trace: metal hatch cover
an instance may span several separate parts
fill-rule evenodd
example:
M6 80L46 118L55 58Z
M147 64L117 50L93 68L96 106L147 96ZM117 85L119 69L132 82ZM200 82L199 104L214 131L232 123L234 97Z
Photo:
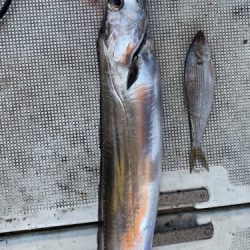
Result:
M57 0L53 1L43 0L34 1L21 0L13 2L7 14L0 22L0 191L0 232L5 232L97 221L97 203L99 172L99 79L97 63L96 40L104 10L104 1L86 0ZM156 52L161 68L164 103L164 153L162 187L162 192L170 192L181 189L208 188L210 200L196 207L210 207L244 203L249 202L250 180L250 86L250 45L249 38L250 8L248 0L180 1L170 0L166 1L152 0L149 5L151 32L155 42ZM204 31L211 45L216 71L216 93L213 111L205 134L204 149L211 166L209 174L199 169L193 175L189 174L188 160L190 148L190 141L187 112L183 97L183 78L184 62L187 50L194 35L200 28Z
M219 209L215 210L190 212L182 214L182 217L193 218L201 225L213 221L214 227L214 234L212 238L189 242L185 242L178 244L171 244L171 242L175 237L169 239L169 244L164 246L153 247L153 250L198 250L202 249L207 250L215 249L224 250L249 250L250 238L250 231L249 227L250 219L249 215L250 211L249 207L247 208L237 208L230 210ZM79 227L63 228L55 230L45 230L42 232L33 232L22 234L21 233L14 235L4 236L0 238L0 250L20 250L33 249L31 250L50 249L52 245L54 250L67 250L71 249L78 250L82 250L84 245L84 250L97 250L97 243L96 239L97 235L97 226L81 226ZM165 220L172 220L172 215L165 216ZM196 237L195 233L192 237Z

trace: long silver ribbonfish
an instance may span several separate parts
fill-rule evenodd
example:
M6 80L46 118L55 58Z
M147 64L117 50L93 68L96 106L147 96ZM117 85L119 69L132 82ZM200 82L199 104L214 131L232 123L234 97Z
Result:
M162 163L162 104L160 76L154 53L153 44L148 34L148 20L145 0L110 0L107 4L107 8L100 32L98 41L99 63L101 82L101 169L99 201L99 215L98 250L151 250L157 213L161 167Z
M192 146L190 157L190 171L192 172L196 163L196 160L198 160L202 163L203 167L209 170L209 166L205 156L201 148L203 140L203 136L210 114L214 97L214 89L215 81L214 70L211 56L211 52L207 41L202 31L199 31L196 35L189 49L186 60L185 67L185 85L186 93L188 104L189 112L189 116L191 131L191 148Z

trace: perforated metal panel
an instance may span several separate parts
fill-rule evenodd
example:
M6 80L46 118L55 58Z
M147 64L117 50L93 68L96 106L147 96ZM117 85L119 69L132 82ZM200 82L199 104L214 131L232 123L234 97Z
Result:
M10 216L15 219L18 214L23 216L37 211L83 207L88 207L97 203L99 174L99 148L98 144L99 118L99 81L96 50L96 39L98 28L102 17L101 4L84 1L34 1L20 0L14 1L8 13L0 25L0 122L1 126L0 141L0 216Z
M246 232L241 232L233 234L233 242L231 247L230 250L245 250L249 249L250 243L250 232L248 231L244 231Z
M216 86L214 106L204 139L204 149L210 165L220 165L227 169L230 181L235 185L250 184L250 129L250 104L249 100L250 94L250 44L248 40L250 36L249 26L250 18L250 1L232 1L228 0L216 1L202 1L194 0L192 1L150 1L151 25L161 69L162 79L164 84L165 124L164 137L165 149L164 170L189 169L190 138L188 118L183 96L184 63L188 48L196 32L200 29L204 31L211 46L216 75Z
M99 79L97 61L96 41L104 9L104 1L71 0L39 1L18 0L13 2L8 13L0 23L0 199L0 232L46 226L68 224L96 220L99 171ZM164 176L170 176L170 172L181 171L189 178L188 163L190 144L188 120L183 95L183 80L184 62L187 50L194 35L200 29L204 30L212 48L217 77L214 107L205 135L204 149L211 166L215 165L226 169L230 184L243 186L250 185L250 100L250 53L249 14L250 8L248 0L180 1L169 0L165 1L153 0L149 3L149 8L151 32L155 41L156 51L161 70L164 104L164 159L163 166ZM231 203L238 202L234 198ZM77 216L72 215L77 211Z

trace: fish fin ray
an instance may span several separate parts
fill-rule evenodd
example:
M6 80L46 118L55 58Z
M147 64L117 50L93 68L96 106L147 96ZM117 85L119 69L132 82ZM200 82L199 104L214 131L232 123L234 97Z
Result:
M209 170L209 166L204 153L201 148L193 148L191 149L190 158L190 172L191 174L195 166L196 161L197 159L208 172Z

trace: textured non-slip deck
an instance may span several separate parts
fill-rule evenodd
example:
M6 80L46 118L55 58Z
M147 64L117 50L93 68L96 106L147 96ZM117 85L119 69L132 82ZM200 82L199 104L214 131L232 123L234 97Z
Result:
M99 79L97 61L96 41L104 10L104 1L86 0L36 0L13 0L10 9L0 24L0 232L78 223L96 220L100 158L99 145ZM186 0L151 0L148 7L150 16L150 30L155 43L157 57L160 65L163 88L164 112L164 132L163 136L164 148L163 175L168 183L170 175L173 181L170 190L167 183L162 184L164 191L170 191L181 188L178 173L196 187L204 186L190 179L189 166L190 137L187 110L184 103L183 86L184 62L187 50L196 32L200 29L204 31L211 46L216 72L216 94L212 113L204 139L204 150L212 169L221 169L217 172L213 170L203 178L210 180L207 185L212 185L213 180L221 171L225 172L226 186L243 187L244 194L250 190L250 26L250 5L248 0L216 0L212 1ZM235 204L248 200L240 198L240 190L230 196L230 190L225 189L224 196L228 197L227 202ZM225 186L222 180L219 185Z

